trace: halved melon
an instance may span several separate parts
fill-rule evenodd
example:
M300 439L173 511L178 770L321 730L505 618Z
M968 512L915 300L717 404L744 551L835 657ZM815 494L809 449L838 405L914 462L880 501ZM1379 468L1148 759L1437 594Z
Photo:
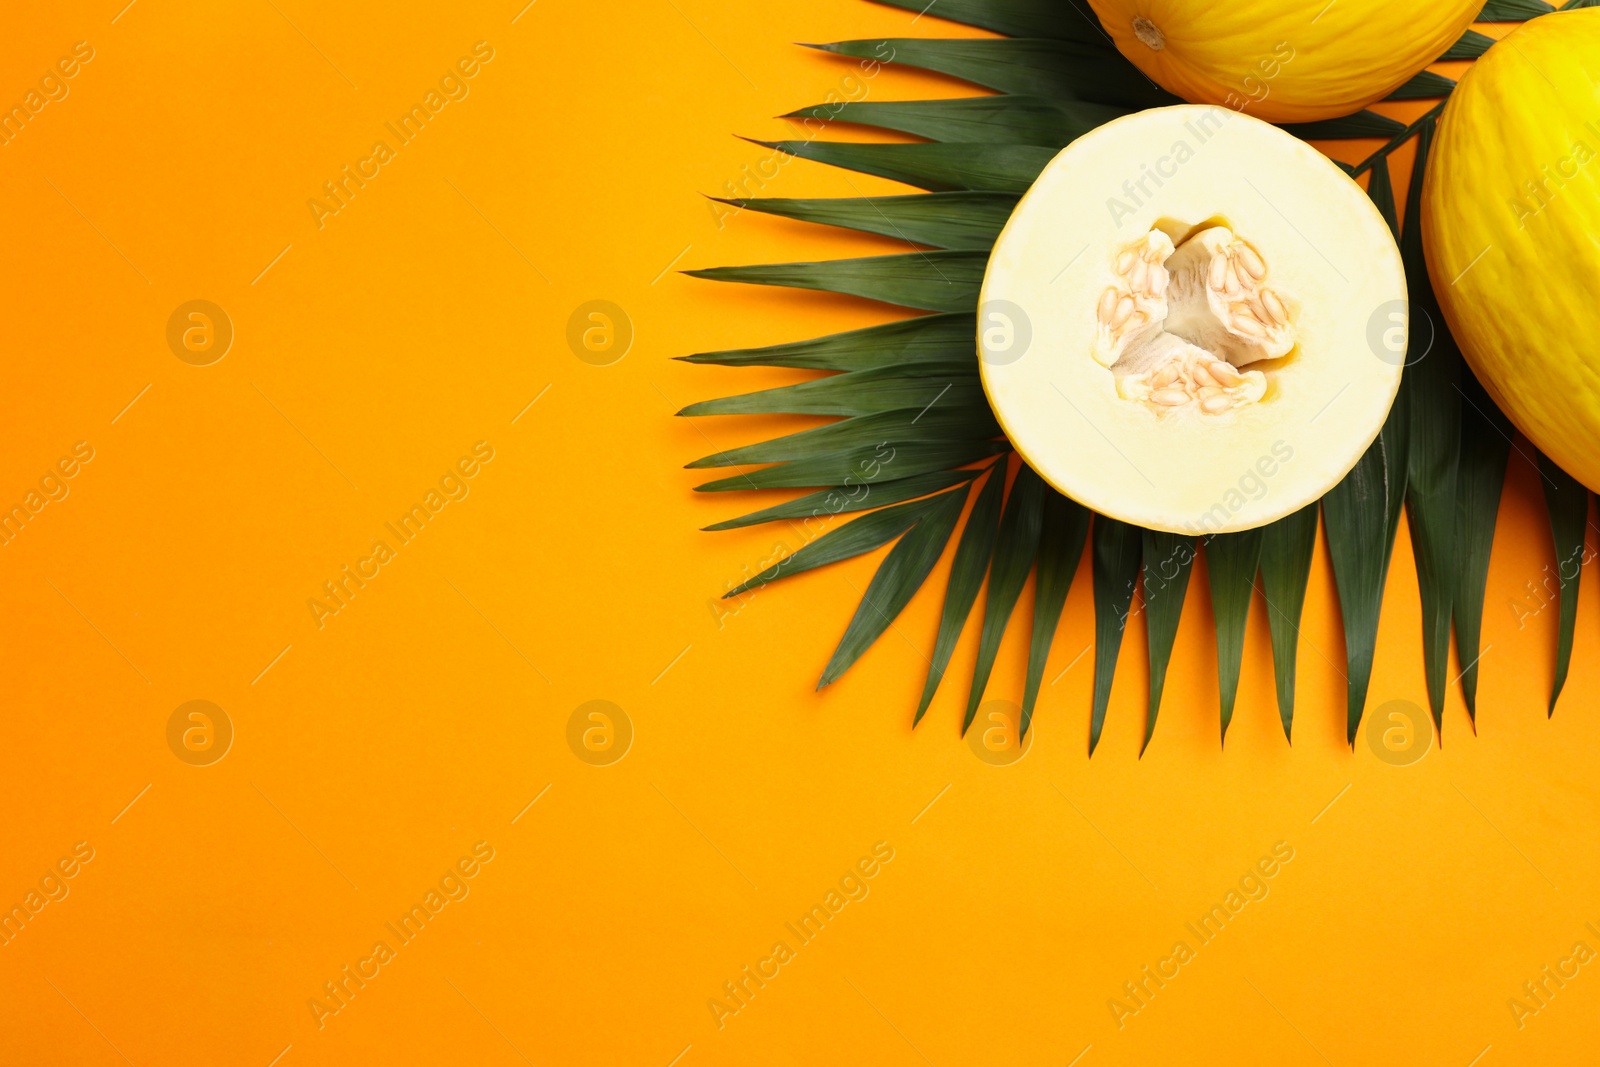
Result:
M1403 269L1392 233L1364 191L1314 148L1266 123L1218 106L1178 106L1141 112L1112 122L1074 141L1048 165L1017 207L991 254L979 302L978 342L984 386L1001 425L1023 458L1056 489L1104 514L1151 529L1202 534L1262 526L1319 498L1345 475L1376 438L1397 393L1405 352L1408 305Z

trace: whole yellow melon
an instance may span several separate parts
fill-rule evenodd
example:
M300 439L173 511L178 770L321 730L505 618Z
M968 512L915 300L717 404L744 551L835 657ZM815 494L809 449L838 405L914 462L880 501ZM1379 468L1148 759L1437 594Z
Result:
M1443 112L1424 190L1423 231L1430 276L1450 327L1473 369L1501 408L1539 449L1590 488L1600 488L1600 239L1600 8L1554 13L1529 22L1492 47L1462 79Z
M1201 4L1188 0L1089 0L1119 50L1160 86L1192 103L1211 103L1234 108L1271 122L1305 122L1350 114L1384 97L1434 61L1459 39L1483 6L1482 0L1286 0L1271 3Z

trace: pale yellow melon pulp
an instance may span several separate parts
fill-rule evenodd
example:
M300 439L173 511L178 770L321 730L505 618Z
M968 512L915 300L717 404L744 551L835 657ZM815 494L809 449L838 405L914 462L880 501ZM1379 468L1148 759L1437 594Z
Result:
M1557 12L1531 21L1494 46L1462 78L1442 116L1424 191L1423 231L1430 275L1451 329L1474 371L1506 414L1541 451L1593 490L1600 486L1600 196L1600 9Z
M1189 0L1089 0L1119 50L1162 87L1189 102L1222 104L1273 122L1302 122L1348 115L1385 96L1442 55L1466 30L1483 6L1482 0L1278 0L1268 3L1200 4Z
M1018 206L992 252L981 295L978 324L982 379L1000 423L1024 459L1057 489L1102 513L1152 529L1198 534L1258 527L1316 500L1341 479L1376 437L1398 389L1403 352L1374 343L1374 335L1392 340L1394 315L1404 322L1406 291L1399 255L1390 231L1362 189L1307 144L1263 122L1216 107L1184 106L1146 111L1112 122L1075 141L1050 163ZM1160 315L1184 337L1152 327L1114 353L1108 347L1106 307L1128 289L1130 273L1147 280L1147 268L1131 264L1129 249L1152 248L1147 260L1210 271L1212 252L1185 242L1205 240L1262 270L1259 282L1241 274L1251 300L1269 288L1289 319L1274 336L1293 339L1286 355L1261 359L1284 348L1227 339L1166 293L1133 302L1147 318ZM1155 383L1133 379L1197 348L1207 361L1232 356L1216 369L1236 386L1230 405L1213 412L1198 396L1170 408L1154 401ZM996 348L997 331L1027 338L1025 349ZM1230 384L1202 374L1202 383ZM1240 388L1246 378L1265 387Z

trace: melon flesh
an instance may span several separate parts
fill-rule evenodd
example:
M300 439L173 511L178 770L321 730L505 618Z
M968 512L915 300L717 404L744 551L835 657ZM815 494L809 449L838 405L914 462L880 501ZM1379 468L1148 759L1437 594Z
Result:
M1397 393L1404 356L1406 289L1399 253L1389 228L1362 189L1313 148L1268 124L1220 107L1180 106L1146 111L1114 121L1073 142L1049 164L1019 204L990 257L979 306L979 345L984 386L1001 424L1023 458L1056 489L1104 514L1151 529L1200 535L1263 526L1321 497L1346 474L1376 437ZM998 325L1027 340L1026 350L1000 353L985 345Z

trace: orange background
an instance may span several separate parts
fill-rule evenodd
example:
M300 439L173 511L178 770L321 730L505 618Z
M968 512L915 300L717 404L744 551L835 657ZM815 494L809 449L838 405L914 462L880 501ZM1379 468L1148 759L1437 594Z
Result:
M793 531L696 532L757 502L693 494L684 462L785 424L672 418L684 403L796 379L793 372L690 367L672 355L805 337L882 320L884 309L847 300L693 281L680 268L896 251L893 243L745 214L719 222L704 201L768 154L729 135L787 136L778 114L822 100L854 67L789 42L971 31L854 0L754 5L723 0L328 6L288 0L209 5L115 0L13 15L0 39L0 100L18 100L79 40L95 55L0 155L4 289L0 499L17 502L80 440L95 456L0 554L5 627L0 903L19 903L82 840L95 855L0 953L0 1062L23 1064L716 1064L1575 1063L1593 1059L1600 980L1587 966L1519 1030L1506 1002L1600 926L1596 700L1600 620L1589 566L1567 695L1547 721L1556 613L1528 599L1554 566L1536 475L1514 456L1488 590L1477 734L1452 688L1441 746L1404 768L1343 744L1343 647L1330 571L1320 555L1306 607L1293 749L1277 726L1263 604L1253 607L1239 709L1223 752L1204 576L1191 585L1161 721L1143 760L1144 628L1130 627L1101 749L1088 760L1092 614L1087 562L1074 583L1025 759L991 767L957 738L975 624L926 722L910 731L949 559L885 638L835 687L810 690L882 553L759 591L734 615L711 604ZM469 87L320 229L306 205L481 40L495 50ZM481 440L495 450L469 486L320 630L307 604ZM1106 1003L1153 965L1279 841L1294 850L1255 900L1120 1029ZM322 1027L309 1004L480 842L494 859ZM1424 699L1415 576L1403 527L1390 576L1370 703ZM166 345L168 316L196 297L223 307L237 335L221 362L191 367ZM567 348L568 315L595 298L624 307L636 336L620 363L592 367ZM166 743L173 709L198 698L222 707L236 734L220 763L187 766ZM619 763L589 766L566 743L573 709L596 698L621 706L635 737ZM881 841L894 851L854 901L803 947L787 930ZM769 195L856 195L892 185L803 162L784 166ZM796 956L721 1028L707 1004L782 939ZM988 695L1018 700L1031 594L1025 594ZM957 83L893 70L871 82L874 99L966 94Z

